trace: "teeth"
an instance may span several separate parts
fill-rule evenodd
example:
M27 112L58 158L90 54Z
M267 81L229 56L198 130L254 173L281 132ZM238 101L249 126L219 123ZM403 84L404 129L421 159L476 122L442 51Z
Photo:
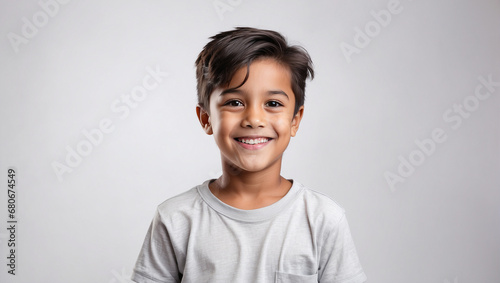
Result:
M238 139L239 141L244 143L253 145L254 144L258 144L268 142L268 139L266 138L259 138L255 139Z

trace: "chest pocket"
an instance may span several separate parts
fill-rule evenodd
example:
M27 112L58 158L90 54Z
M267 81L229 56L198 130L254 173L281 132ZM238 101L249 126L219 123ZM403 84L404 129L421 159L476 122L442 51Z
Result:
M276 272L276 276L275 283L318 283L318 275L317 273L312 275L302 275L292 274L280 272Z

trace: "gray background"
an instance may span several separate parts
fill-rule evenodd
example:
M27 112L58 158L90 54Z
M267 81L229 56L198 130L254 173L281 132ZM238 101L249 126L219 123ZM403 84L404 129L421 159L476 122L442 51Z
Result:
M44 0L40 3L52 3L47 12L38 1L1 1L0 90L0 221L0 282L127 282L157 204L220 173L219 154L212 137L204 134L195 117L195 87L194 60L210 36L239 25L279 30L293 43L303 45L312 56L318 76L308 84L304 120L284 156L283 175L329 195L346 209L359 256L370 282L418 283L425 282L500 282L500 86L481 87L480 77L500 83L500 1L431 0L323 1L67 1L63 3ZM7 168L17 169L17 276L7 275ZM121 97L139 89L150 67L169 74L135 104L126 117L111 106L122 106ZM104 119L114 128L88 150L79 163L67 166L68 150L90 144L82 131L97 129ZM428 144L436 128L445 138L433 148ZM53 166L56 162L73 170L57 175ZM393 11L382 25L375 20L389 8ZM390 172L401 177L392 187L385 177ZM357 51L348 56L341 47L349 45ZM490 96L481 100L474 97L475 90ZM427 142L427 154L417 146L418 142ZM360 33L371 33L362 45ZM465 109L461 117L454 107Z

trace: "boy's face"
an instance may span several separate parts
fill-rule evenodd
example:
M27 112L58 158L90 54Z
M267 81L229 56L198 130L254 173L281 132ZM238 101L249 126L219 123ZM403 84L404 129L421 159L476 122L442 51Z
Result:
M291 79L289 70L282 66L272 59L265 58L255 61L250 65L248 78L244 85L233 91L226 90L239 86L244 79L247 71L245 66L236 72L228 86L223 88L217 88L210 96L209 114L201 108L197 107L198 117L207 134L212 134L221 152L222 162L245 171L254 172L260 171L274 165L281 166L282 154L288 145L290 138L296 134L303 114L302 106L294 117L295 97L291 87Z

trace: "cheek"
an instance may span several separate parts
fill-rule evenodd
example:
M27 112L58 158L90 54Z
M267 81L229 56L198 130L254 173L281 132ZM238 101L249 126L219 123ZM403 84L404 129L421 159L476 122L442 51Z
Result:
M223 114L218 117L217 116L216 122L217 123L213 124L214 133L218 136L222 138L231 134L231 132L237 124L238 123L237 119L236 119L230 115L225 115Z
M273 126L276 130L277 131L282 134L289 134L291 130L291 118L289 121L288 117L281 117L281 118L274 121Z

